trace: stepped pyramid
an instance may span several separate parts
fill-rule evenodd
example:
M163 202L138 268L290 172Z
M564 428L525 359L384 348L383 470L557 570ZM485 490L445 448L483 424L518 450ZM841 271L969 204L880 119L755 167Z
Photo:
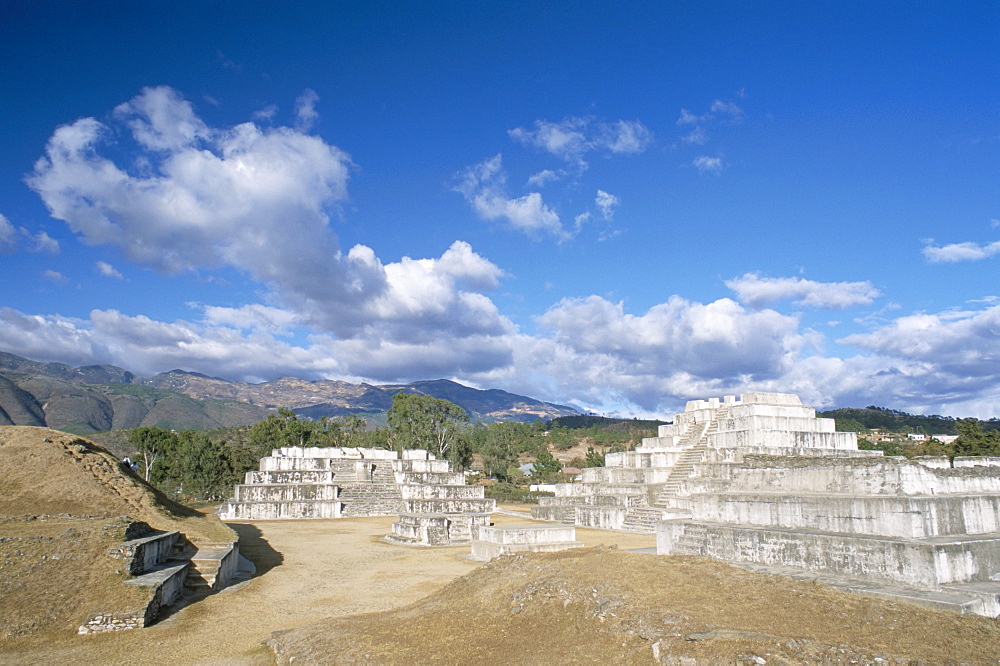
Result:
M333 518L402 515L412 521L422 516L436 516L447 524L458 522L468 527L468 519L458 519L459 515L487 515L496 510L495 500L485 498L483 486L466 486L464 475L451 469L449 460L438 460L425 450L406 450L401 453L391 450L342 447L281 447L260 460L259 470L246 473L245 484L236 485L233 498L218 511L222 520L255 520ZM423 541L427 541L425 520Z
M706 556L758 570L820 581L866 594L994 617L1000 616L1000 459L935 457L908 459L857 449L855 433L836 432L832 419L819 419L792 394L750 393L736 397L689 402L684 412L634 451L607 455L608 467L585 471L582 483L557 485L557 497L541 500L535 517L598 527L657 533L657 553Z
M634 451L607 454L605 467L583 469L579 483L557 484L554 498L542 498L532 512L536 519L573 523L579 526L653 533L656 521L672 516L671 497L677 494L685 480L705 461L739 461L746 455L761 454L788 456L843 456L858 457L881 456L880 452L858 451L856 433L836 432L833 419L817 418L814 409L803 406L797 395L755 392L736 396L689 401L684 412L675 415L672 424L660 426L657 437L645 438Z

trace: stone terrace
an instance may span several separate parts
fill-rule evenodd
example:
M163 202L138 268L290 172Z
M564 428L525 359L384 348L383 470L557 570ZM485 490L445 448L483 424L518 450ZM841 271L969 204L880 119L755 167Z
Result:
M435 460L434 455L422 450L391 451L381 449L302 447L285 447L272 451L272 455L261 459L258 471L246 473L246 483L236 486L233 498L219 510L222 520L255 520L329 518L400 515L490 513L495 511L495 501L484 498L484 488L465 485L464 474L452 471L448 460Z
M541 500L534 517L588 526L657 533L657 553L702 555L765 571L815 579L859 592L994 617L1000 616L1000 468L994 460L931 458L908 460L857 449L855 433L836 432L832 419L819 419L792 394L752 393L720 400L694 401L654 438L647 438L635 451L608 455L608 467L586 470L581 483L558 485L555 498Z

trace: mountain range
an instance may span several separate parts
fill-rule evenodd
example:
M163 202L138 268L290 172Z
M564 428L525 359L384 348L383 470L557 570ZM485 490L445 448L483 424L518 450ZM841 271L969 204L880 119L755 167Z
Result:
M64 364L39 362L0 351L0 425L45 426L77 434L151 426L173 429L211 429L254 424L279 408L291 409L301 416L315 419L356 414L381 420L392 403L392 396L400 390L448 400L464 408L475 421L523 421L546 420L579 414L578 410L495 389L481 390L443 379L386 385L356 384L331 380L310 381L289 377L261 383L235 382L176 369L147 378L112 365L69 366Z

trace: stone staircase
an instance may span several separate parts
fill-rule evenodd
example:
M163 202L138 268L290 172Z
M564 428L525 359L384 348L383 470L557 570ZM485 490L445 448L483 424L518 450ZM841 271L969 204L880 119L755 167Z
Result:
M227 585L239 551L232 542L195 544L181 538L174 546L169 562L174 565L185 564L187 572L184 581L185 590L190 593L206 593L218 590Z
M404 511L403 499L399 486L394 483L377 483L354 483L342 486L340 490L340 500L342 504L342 517L359 517L397 515Z
M655 531L655 523L669 517L676 517L676 511L670 507L670 499L676 497L681 484L690 477L696 465L702 461L705 455L709 436L718 430L718 420L728 416L728 410L720 407L715 418L700 424L693 424L685 439L686 448L672 469L667 481L650 489L650 495L655 498L651 505L644 506L638 503L629 508L625 516L621 529L629 532L651 534Z
M678 554L693 555L702 555L707 535L707 530L705 526L694 523L685 523L683 532L675 542L675 552Z
M137 526L146 532L143 536L126 541L108 551L108 557L122 561L122 570L132 576L123 583L129 585L148 588L151 596L145 606L132 612L116 613L97 612L90 615L78 629L78 633L87 634L138 628L143 628L156 620L162 608L175 602L183 595L190 565L189 561L172 559L184 548L186 541L178 531L152 531L144 523L133 523L130 528Z
M718 420L727 417L727 409L720 408L715 419L711 420L702 426L700 434L690 447L686 449L672 469L669 479L658 489L658 493L654 502L654 506L663 506L666 499L676 496L682 483L691 476L696 465L702 461L707 451L708 437L718 430Z

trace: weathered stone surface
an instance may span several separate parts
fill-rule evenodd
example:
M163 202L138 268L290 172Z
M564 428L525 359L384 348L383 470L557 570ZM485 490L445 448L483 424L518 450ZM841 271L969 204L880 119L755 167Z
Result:
M754 393L720 399L691 401L671 425L661 426L657 437L645 439L635 451L607 455L607 468L586 471L581 483L557 485L556 497L541 501L533 513L536 518L610 529L656 532L658 553L696 554L741 564L815 573L883 586L879 594L996 616L1000 611L1000 459L957 458L954 467L947 458L903 459L857 449L856 434L836 432L832 419L820 419L794 395ZM860 589L866 585L854 582L845 587Z
M484 526L473 530L471 559L487 561L506 553L525 552L550 552L583 547L583 543L576 540L575 527L568 526L509 525L507 526Z
M232 500L220 509L220 517L226 520L255 520L354 517L408 514L481 514L495 511L495 501L486 499L483 487L466 485L464 474L452 471L448 460L437 460L425 450L407 450L400 454L390 450L354 448L284 447L272 451L272 455L261 459L258 471L247 473L246 483L236 486ZM400 526L401 534L412 528Z

